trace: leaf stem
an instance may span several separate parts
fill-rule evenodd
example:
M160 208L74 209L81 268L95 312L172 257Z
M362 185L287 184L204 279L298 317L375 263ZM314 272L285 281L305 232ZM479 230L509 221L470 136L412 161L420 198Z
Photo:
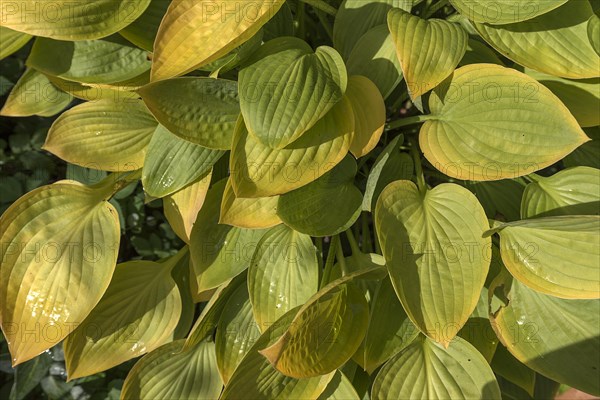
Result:
M362 225L362 241L363 247L362 245L363 252L367 253L371 253L372 251L372 246L370 233L369 224L367 217L367 213L363 212L361 219Z
M353 255L361 252L361 251L358 245L353 232L352 233L352 228L350 228L345 231L345 233L348 239L352 252Z
M333 7L322 0L300 0L300 2L307 4L330 15L335 16L336 16L337 12L337 10Z
M413 159L417 181L417 185L422 196L427 192L427 186L425 181L422 167L420 154L416 140L412 139L411 142L411 154Z
M399 119L391 122L387 124L386 129L389 130L397 129L403 127L416 124L421 123L428 120L434 119L434 116L430 115L418 115L410 117Z
M335 235L331 239L328 252L327 259L325 263L323 274L320 287L324 286L328 283L334 263L337 250L337 244L340 240L339 235Z
M333 29L325 14L325 13L320 10L316 10L316 14L320 22L323 27L329 38L333 41Z
M349 273L347 268L343 251L342 245L340 240L338 240L337 243L336 253L336 257L338 260L342 272L342 276L346 276Z
M422 18L426 19L430 17L440 10L444 8L448 4L448 0L441 0L436 3L436 4L432 5L429 9L424 12Z
M538 174L532 173L525 176L523 177L531 183L535 183L538 182L544 178Z

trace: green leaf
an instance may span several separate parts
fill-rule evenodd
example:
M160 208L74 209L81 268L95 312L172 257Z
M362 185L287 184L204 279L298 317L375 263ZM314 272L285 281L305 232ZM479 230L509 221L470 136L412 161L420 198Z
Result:
M240 362L260 336L259 324L254 320L247 285L240 285L229 297L224 307L218 323L215 340L216 347L217 363L221 377L226 385Z
M111 282L101 300L85 319L63 342L68 376L70 380L95 374L152 351L171 340L172 334L178 323L182 310L182 299L176 283L171 276L171 271L186 251L162 263L147 261L132 261L117 265Z
M500 340L517 359L536 371L550 378L596 396L600 395L600 383L596 380L600 366L600 349L597 344L600 331L598 320L600 313L600 300L567 300L540 293L528 288L517 280L513 280L509 289L505 287L509 300L508 305L495 311L492 318L492 324Z
M520 362L508 351L504 345L498 346L491 363L491 366L495 374L499 375L522 388L531 396L533 396L535 383L535 372Z
M346 94L351 103L354 112L355 132L352 144L350 150L356 158L363 157L374 149L378 143L384 130L386 119L386 110L384 100L379 91L376 85L367 78L362 76L351 76L348 82L348 86Z
M465 182L465 186L476 195L484 209L488 218L505 221L514 221L520 219L520 207L526 184L522 179L503 179L496 181L469 181Z
M123 385L121 399L126 400L151 399L214 399L218 398L223 386L217 367L215 348L215 343L206 341L202 342L187 350L183 349L184 340L179 340L163 346L146 355L136 363L129 373Z
M160 198L174 193L206 174L223 155L223 151L206 148L180 138L172 133L160 124L156 129L148 146L143 168L142 181L145 192L154 197Z
M438 169L445 174L458 179L481 180L494 180L519 177L546 167L558 161L579 146L589 140L563 103L549 90L530 77L515 70L491 64L475 64L459 68L445 81L432 92L429 100L432 116L421 128L419 142L426 158Z
M445 349L429 339L421 337L389 361L379 372L373 384L371 397L375 400L394 399L421 399L425 400L446 399L501 399L500 390L493 373L483 356L471 345L460 337L451 342L449 349Z
M317 399L318 400L359 400L361 399L353 386L351 381L339 370L337 370L325 389Z
M226 181L222 179L208 191L204 205L199 212L191 233L190 244L192 261L199 291L203 291L215 288L244 271L249 265L259 240L267 230L261 229L245 229L219 224L219 212Z
M281 374L260 354L259 350L274 343L289 327L298 309L293 309L276 321L267 329L250 349L233 374L221 396L222 400L238 399L242 392L245 398L273 400L285 398L292 399L306 399L317 398L325 389L334 376L334 373L305 379L297 379Z
M26 63L29 67L34 68L46 74L66 80L90 84L110 84L125 81L136 77L149 70L151 65L147 58L146 52L132 45L120 36L116 35L100 40L78 41L74 42L66 41L61 41L45 38L37 38Z
M600 249L598 245L600 238L600 216L569 216L547 217L514 222L499 226L501 256L506 267L512 275L531 288L539 292L562 298L575 299L594 299L600 297Z
M568 1L563 5L549 12L526 21L501 25L493 25L478 23L473 23L480 35L501 54L522 65L550 75L575 79L594 78L600 76L598 69L599 56L594 50L588 38L587 27L589 18L594 14L590 3L586 1Z
M370 170L366 185L362 206L363 211L370 211L375 208L376 203L382 190L390 183L397 180L407 180L411 178L413 174L413 160L408 154L400 152L399 146L403 143L403 136L397 136L389 142L377 158Z
M589 40L596 53L600 56L600 15L596 13L593 14L588 21L587 30Z
M600 108L600 78L586 79L578 79L578 80L562 78L545 74L529 69L525 69L526 73L541 83L553 92L567 107L582 127L592 127L600 125L600 113L597 112Z
M132 43L141 48L148 51L153 51L153 46L161 21L166 13L166 12L171 0L151 0L151 2L142 14L130 24L118 32L122 36Z
M32 35L64 40L78 41L105 37L120 30L138 18L144 11L149 4L151 0L122 1L106 0L94 0L93 4L85 2L75 2L68 0L58 0L51 2L43 0L25 0L18 2L11 2L3 4L1 18L2 26Z
M478 64L482 63L504 65L504 64L499 58L496 52L488 46L480 41L469 37L466 49L465 54L459 63L460 67L461 66L472 64Z
M279 196L266 197L260 198L240 198L236 196L231 183L231 179L229 179L225 188L221 205L220 219L218 223L244 228L256 229L259 228L269 228L283 223L277 213L277 208Z
M13 365L27 361L60 342L87 316L100 299L108 286L115 267L120 236L119 222L116 210L105 199L107 195L106 189L94 189L72 181L64 181L39 188L24 195L5 211L0 218L0 234L2 267L0 271L0 318L2 327L12 358Z
M497 0L493 2L482 0L450 0L451 4L462 14L475 22L483 22L495 25L502 25L529 20L535 17L546 13L566 3L569 0L558 0L554 1L540 0L533 0L525 2L521 2L512 0Z
M21 400L26 399L28 394L35 389L42 379L47 376L50 368L53 363L53 360L50 352L44 352L35 358L17 366L14 369L14 382L12 386L8 400Z
M28 43L32 36L27 34L10 29L0 25L0 37L2 37L2 48L0 51L0 60L4 59L17 51Z
M370 79L378 88L381 94L384 98L388 97L403 79L401 66L396 53L396 49L390 33L387 24L383 23L372 28L363 35L358 41L350 54L346 63L349 75L361 75Z
M453 72L465 53L468 39L467 32L458 25L441 19L433 19L427 20L412 15L404 10L395 8L388 13L388 26L395 44L398 58L401 64L403 73L411 98L415 99L426 93L438 85ZM431 60L437 60L433 64Z
M488 300L488 287L483 287L478 303L474 311L458 334L462 338L474 346L484 357L489 364L495 353L499 341L498 340L489 321L489 312L490 302L492 307L496 307L501 304L501 300L495 296Z
M525 190L521 205L521 215L524 219L536 216L574 215L600 215L600 170L588 167L577 167L560 171L549 178L539 177L536 182L529 184Z
M299 38L285 37L272 40L259 49L239 74L240 106L248 131L262 144L272 148L281 149L298 139L331 110L334 105L340 101L345 93L348 79L346 70L342 57L332 47L320 46L314 53L308 44Z
M316 250L309 236L295 231L284 225L279 225L266 232L257 245L248 270L248 288L254 316L261 331L265 331L270 325L288 311L307 302L318 290L319 278L319 270Z
M326 286L309 299L299 311L289 327L276 342L259 352L279 371L288 376L300 379L327 374L340 367L351 358L362 342L368 326L369 310L364 294L353 285L352 281L355 277L379 271L380 266L351 274L335 281Z
M47 75L50 82L60 89L70 94L74 97L87 101L96 101L104 99L115 102L125 102L131 99L139 99L138 94L133 91L138 83L143 84L148 76L148 72L143 74L126 82L121 82L113 84L84 84L66 80L53 76Z
M345 0L342 4L337 13L333 30L333 40L335 48L339 50L343 57L347 60L354 48L358 47L358 43L371 28L386 23L387 12L394 7L399 8L409 12L416 0L372 0L368 1L360 0Z
M583 166L587 166L600 169L600 126L597 127L584 129L585 132L592 140L579 147L573 152L563 159L564 167Z
M140 100L130 100L120 104L109 100L99 100L101 101L84 103L74 107L65 112L53 123L43 148L48 151L73 164L95 169L111 171L120 171L140 169L143 165L147 147L158 124Z
M235 125L240 112L237 91L237 82L228 80L199 77L184 77L151 83L143 87L138 91L149 109L160 123L173 133L183 139L208 148L223 150L227 150L231 148Z
M424 334L447 347L476 307L490 264L489 252L491 244L490 238L481 238L489 225L483 209L473 194L466 189L455 184L442 184L425 193L420 193L415 184L409 181L397 181L387 186L379 198L375 213L375 222L378 236L394 288L409 317Z
M286 193L303 186L319 178L340 162L346 155L350 147L354 131L353 111L350 101L344 98L324 117L319 121L297 141L280 150L273 149L263 145L247 131L243 119L239 119L236 128L230 160L230 167L233 189L238 197L267 197Z
M179 259L173 269L171 274L176 283L181 296L182 308L181 315L175 328L172 334L173 340L181 339L186 337L190 331L196 315L196 306L190 280L191 278L191 261L188 250L185 255Z
M326 174L309 184L280 196L277 206L277 214L285 224L300 232L313 236L320 237L335 235L345 230L355 223L360 215L362 200L362 194L354 185L353 181L357 171L356 162L352 156L347 156L343 161Z
M394 355L410 344L418 335L419 331L413 324L407 316L395 292L390 280L386 278L380 282L370 307L371 311L368 329L365 337L362 367L370 374Z
M217 3L207 0L192 1L186 0L173 0L170 5L165 16L162 21L154 45L154 54L152 70L152 80L156 81L182 75L210 62L217 60L249 39L277 12L285 0L261 0L248 3L241 3L227 2Z
M45 75L33 69L28 69L20 78L9 95L0 113L1 116L22 117L36 115L47 117L57 114L70 104L73 98L71 95L64 92L52 84Z

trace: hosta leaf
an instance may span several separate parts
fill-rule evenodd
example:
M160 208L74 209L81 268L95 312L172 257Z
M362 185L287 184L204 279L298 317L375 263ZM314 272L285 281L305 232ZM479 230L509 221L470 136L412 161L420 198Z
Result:
M434 166L446 175L460 179L481 180L496 180L521 176L553 164L582 144L589 140L568 110L552 92L530 77L515 70L492 64L474 64L457 69L452 76L434 90L429 100L432 120L426 121L421 129L419 141L425 156Z
M482 0L450 0L451 4L462 14L471 20L477 22L483 22L495 25L500 25L514 23L531 19L535 17L546 13L566 3L569 0L556 0L552 1L544 0L523 1L507 0L497 0L493 2Z
M284 225L280 225L271 229L262 237L257 246L248 270L248 289L255 319L261 331L265 331L270 325L288 311L303 304L313 295L317 292L319 281L319 270L316 250L309 236L295 231Z
M216 350L217 356L217 363L223 382L227 385L228 381L238 365L252 346L260 336L259 326L254 319L247 286L241 284L230 296L225 305L219 320L215 337Z
M165 16L162 21L154 45L154 54L152 72L152 81L165 79L184 74L220 58L252 37L278 10L285 0L261 0L247 3L228 0L218 3L206 0L173 0L170 5Z
M370 79L378 88L383 97L387 98L402 80L402 70L396 54L396 49L390 33L387 24L383 23L367 31L358 41L350 54L346 63L349 75L361 75Z
M290 37L285 37L272 40L259 49L252 57L252 61L239 72L240 103L242 114L248 130L261 144L274 148L280 149L293 142L308 130L341 100L346 90L348 78L345 65L340 55L332 48L324 46L320 47L314 53L308 44L301 39Z
M316 400L359 400L361 399L353 386L351 381L338 369L324 391Z
M367 329L369 313L368 306L364 294L353 285L352 280L356 277L377 272L381 267L375 267L344 276L326 286L310 298L299 311L289 327L276 342L259 352L279 371L288 376L296 378L308 378L330 373L350 359L362 342Z
M127 400L150 399L214 399L218 398L223 386L217 367L215 349L215 343L206 341L202 342L187 350L183 350L184 340L179 340L163 346L146 355L136 363L129 373L123 385L120 399Z
M392 9L388 15L388 26L395 44L398 58L401 64L403 73L411 98L415 99L434 88L452 73L465 53L468 39L467 32L458 25L444 20L436 19L425 20L400 9ZM431 60L437 60L433 64Z
M350 147L354 130L354 123L352 107L350 101L344 98L324 117L319 121L297 141L280 150L273 149L263 145L252 135L248 133L243 120L239 119L236 128L230 162L233 189L238 197L267 197L285 193L303 186L319 178L340 162L346 155Z
M547 74L574 79L592 78L600 76L598 68L600 57L594 50L588 38L587 29L587 24L594 11L588 1L569 1L554 10L529 20L505 25L494 25L474 23L475 28L485 40L503 55L522 65Z
M228 180L223 195L219 223L226 224L242 228L248 228L252 229L261 228L269 228L282 223L281 219L277 214L277 207L279 196L259 198L240 198L236 196L230 180Z
M499 58L496 52L489 47L485 44L478 40L469 37L465 53L459 64L461 66L472 64L487 63L492 64L505 65Z
M587 166L600 169L600 126L597 127L584 129L584 131L592 140L579 147L573 152L563 159L564 167L581 166Z
M27 34L10 29L0 25L0 37L2 37L2 48L0 51L0 60L4 59L20 49L31 40L32 36Z
M588 21L587 30L589 40L596 53L600 56L600 15L596 13L593 14Z
M535 216L568 215L572 214L587 215L600 214L600 170L588 167L577 167L563 170L548 178L541 177L534 183L528 185L525 191L521 205L521 218L531 218Z
M162 263L147 261L132 261L117 265L110 284L99 303L79 326L63 342L68 375L70 379L91 375L111 368L131 359L152 351L170 340L179 320L182 310L182 299L176 283L171 276L171 270L187 250Z
M121 82L111 85L82 84L82 83L65 80L54 76L47 75L49 81L61 90L66 92L79 99L87 101L96 101L104 99L112 101L116 103L129 101L131 99L139 99L139 94L129 90L130 86L121 86ZM133 79L135 81L139 80L144 81L146 73Z
M203 208L199 212L191 234L190 243L192 260L199 291L203 291L215 288L244 271L249 265L259 240L266 231L262 229L247 229L234 227L227 225L219 224L219 211L226 181L222 180L217 183L208 191Z
M333 42L344 58L347 59L361 38L372 28L378 25L385 24L388 11L393 7L400 8L406 11L410 11L416 0L372 0L368 1L360 0L345 0L340 7L336 16L333 32Z
M489 317L489 308L491 302L491 307L497 307L501 304L501 300L495 296L488 300L488 288L484 287L482 291L476 308L463 327L457 335L464 339L474 346L484 357L489 364L494 355L499 342L490 324Z
M365 338L362 366L370 375L381 365L412 342L418 336L419 331L413 324L407 316L395 292L390 280L387 278L381 281L374 298L370 306L371 312L368 329Z
M281 36L294 36L295 26L291 8L289 3L285 2L284 3L274 16L263 26L262 31L264 34L263 39L265 42Z
M146 85L138 91L149 109L160 123L177 136L202 146L214 149L227 150L231 148L234 128L240 111L238 102L237 83L233 81L200 77L185 77L156 82Z
M363 211L370 211L375 208L376 202L382 190L390 183L397 180L407 180L411 178L413 174L413 160L408 154L400 152L399 146L403 143L403 136L398 136L389 142L377 158L370 171L367 181L362 206Z
M472 345L460 338L456 338L451 344L449 348L445 349L429 339L421 337L389 361L379 372L374 382L371 395L374 400L394 399L421 399L425 400L446 399L492 399L499 400L501 396L499 388L493 373L485 359Z
M163 199L164 214L166 218L173 230L184 242L189 243L191 232L199 211L202 207L209 187L212 175L212 169L196 181Z
M156 129L148 146L143 170L142 181L145 192L152 196L159 198L176 192L207 173L223 155L223 151L210 149L180 138L172 133L160 124Z
M21 117L35 115L48 117L57 114L70 104L73 97L54 86L45 75L33 69L28 69L20 78L9 95L0 113L3 116Z
M353 183L357 170L356 162L352 156L348 156L329 172L318 179L302 187L280 196L277 207L277 213L285 224L300 232L313 236L323 237L333 235L345 230L353 224L360 216L362 201L362 195L359 189L355 187Z
M520 219L520 207L524 190L526 186L522 179L504 179L496 181L469 181L465 182L465 186L475 194L485 211L488 218L505 221L514 221Z
M488 221L483 209L473 194L463 187L453 184L443 184L425 193L420 193L415 184L409 181L397 181L387 186L379 198L375 212L377 233L395 291L412 321L423 333L447 347L456 334L465 323L475 308L489 268L490 260L486 255L489 251L491 244L490 238L481 238L488 227Z
M120 104L109 100L100 101L81 104L65 112L55 121L50 130L43 148L48 151L73 164L95 169L113 171L122 171L142 168L148 145L158 124L140 100L130 100Z
M143 13L151 0L120 1L108 0L94 0L93 4L85 2L75 2L68 0L60 0L49 2L42 0L24 0L19 2L9 2L2 5L0 17L2 26L33 35L65 40L77 41L105 37L120 30L132 22Z
M600 108L600 78L586 79L578 79L578 80L562 78L545 74L529 69L525 69L526 73L534 78L553 92L567 107L582 127L592 127L600 125L600 113L597 112Z
M509 303L495 312L492 319L492 325L501 341L517 359L536 371L550 378L594 395L600 395L600 384L597 377L600 366L600 355L598 341L600 334L600 325L597 320L600 313L600 300L567 300L540 293L528 288L517 280L513 280L508 295Z
M504 345L499 345L490 364L494 372L494 373L506 379L522 388L532 397L534 393L535 381L535 372L520 362L508 351Z
M501 256L504 263L513 276L534 290L557 297L575 299L591 299L600 298L600 248L598 244L600 240L600 216L559 216L532 219L505 224L499 227Z
M297 310L291 310L269 327L250 349L233 374L221 396L222 400L238 399L242 393L244 397L251 399L264 399L268 400L283 399L316 399L325 389L334 376L334 373L305 379L297 379L281 374L260 354L259 350L274 343L288 328L292 322Z
M46 74L67 80L90 84L109 84L128 80L136 77L149 70L151 65L147 58L146 52L132 45L120 36L116 35L100 40L82 41L72 42L41 38L36 39L26 64Z
M154 43L161 21L166 13L166 12L171 0L151 0L151 2L142 14L130 24L118 32L119 34L126 38L130 42L143 49L152 52Z
M175 328L171 336L173 340L177 340L187 337L194 322L196 315L196 302L192 290L191 279L191 261L188 250L176 263L171 274L177 285L180 295L181 295L182 307L181 315ZM164 262L169 260L167 258Z
M384 101L376 85L367 78L362 76L351 76L348 82L348 86L346 94L351 103L354 112L355 128L355 132L352 144L350 150L355 157L359 158L369 153L376 147L383 132L386 119L386 110Z
M100 299L108 286L115 267L120 236L119 220L115 208L104 200L106 193L71 181L64 181L53 185L44 186L26 194L5 211L0 218L0 240L3 244L1 251L2 267L0 271L0 318L3 332L12 356L12 364L19 364L36 356L64 339L90 312Z

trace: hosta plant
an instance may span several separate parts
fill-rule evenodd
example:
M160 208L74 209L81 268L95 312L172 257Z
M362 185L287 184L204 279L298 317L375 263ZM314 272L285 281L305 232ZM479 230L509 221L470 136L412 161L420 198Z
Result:
M91 186L66 179L34 190L17 199L1 216L0 324L14 365L24 363L62 342L69 379L86 377L138 358L126 377L122 399L444 399L553 398L559 383L600 396L600 21L597 1L579 0L223 0L93 0L87 1L1 0L2 58L30 45L27 68L2 107L2 116L56 116L43 148L71 164L111 172L104 180ZM187 244L163 259L117 260L124 231L111 198L140 180L148 202L159 201L174 232Z

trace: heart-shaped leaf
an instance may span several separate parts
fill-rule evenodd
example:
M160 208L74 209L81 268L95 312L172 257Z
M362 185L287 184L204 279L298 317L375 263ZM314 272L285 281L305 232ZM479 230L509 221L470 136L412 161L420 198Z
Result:
M454 339L449 348L445 349L429 339L421 337L389 361L379 372L373 384L371 397L375 400L398 399L421 399L425 400L448 399L501 399L500 389L493 373L485 358L471 345L463 339L459 338Z
M28 360L57 344L76 328L97 304L108 286L115 267L120 236L119 220L116 209L106 201L106 190L93 189L73 181L64 181L39 188L23 196L4 212L0 218L0 234L2 267L0 271L0 318L3 332L15 365Z
M242 228L248 228L252 229L263 228L270 228L282 223L281 219L277 214L277 207L279 196L266 197L260 198L240 198L236 196L230 180L228 179L223 196L219 223L226 224Z
M58 0L50 2L43 0L23 0L18 2L11 2L2 5L0 19L2 26L32 35L72 41L101 38L117 32L131 23L139 17L150 4L151 0L122 1L106 0L96 0L92 3L84 2L74 2L70 0Z
M503 55L522 65L547 74L574 79L594 78L600 76L598 68L600 57L594 50L588 38L587 28L589 18L594 14L589 1L568 1L563 5L549 12L529 20L505 25L494 25L474 23L475 28L485 40Z
M160 124L156 129L148 146L143 168L142 181L145 192L154 197L160 198L178 191L207 173L223 155L224 151L210 149L180 138Z
M169 78L184 74L220 58L252 37L278 10L285 0L261 0L250 2L237 2L230 0L218 3L207 0L173 0L170 5L160 25L154 45L154 53L152 71L152 80L155 81Z
M396 7L388 12L388 26L395 44L398 58L402 67L403 73L411 98L415 99L434 88L452 73L465 53L468 37L467 32L458 25L445 20L435 19L425 20ZM437 60L433 64L431 60Z
M466 189L455 184L444 184L424 193L419 192L415 184L409 181L397 181L387 186L379 197L375 214L375 220L378 236L394 288L409 317L424 334L447 347L475 309L490 265L490 258L486 257L491 245L490 237L482 238L482 234L488 229L488 221L484 211L474 195Z
M0 25L0 35L2 38L2 48L0 51L0 60L4 59L20 49L31 40L32 36L27 34L10 29Z
M597 343L600 332L598 317L600 313L600 300L568 300L546 295L530 289L519 281L513 280L508 291L509 305L493 311L492 325L501 341L517 359L536 371L550 378L596 396L600 395L600 382L596 379L600 368L600 348Z
M143 49L152 52L156 36L161 22L172 0L152 0L143 13L129 25L119 31L119 34L126 38L130 42Z
M308 130L341 100L346 90L348 77L344 63L340 55L332 48L324 46L320 47L314 53L307 43L300 39L291 37L285 37L272 40L259 49L245 68L240 71L239 78L240 104L243 117L249 132L257 138L260 143L271 148L281 149L297 139Z
M511 0L495 0L493 3L485 0L450 0L451 4L462 14L474 22L483 22L495 25L503 25L532 19L537 16L544 14L566 3L569 0L558 0L554 1L542 0L535 0L523 2Z
M231 148L233 134L236 122L240 112L237 93L237 83L233 81L200 77L184 77L151 83L143 87L138 91L149 109L160 123L173 133L183 139L211 149L227 150Z
M492 64L474 64L460 68L432 92L429 101L432 117L421 128L419 142L426 158L444 174L460 179L479 180L496 180L521 176L546 167L558 161L589 139L581 129L575 119L561 101L549 90L530 77L515 70Z
M91 84L111 84L135 78L148 71L151 65L147 58L147 53L129 43L118 34L101 40L79 41L74 42L66 41L61 41L45 38L37 38L26 63L30 67L34 68L46 74L70 81Z
M558 297L572 299L600 299L600 248L598 244L600 240L600 216L589 216L569 216L547 217L514 222L502 225L495 229L500 235L500 245L502 260L512 275L534 290Z
M316 250L309 236L295 231L284 225L280 225L271 229L262 237L257 246L248 270L248 288L254 316L261 331L265 331L270 325L288 311L303 304L313 295L317 292L319 281L319 270Z
M384 101L376 85L367 78L362 76L351 76L349 80L346 94L351 103L354 114L355 128L355 134L350 149L353 155L357 158L362 157L370 152L375 148L379 141L383 132L386 119L386 110Z
M28 69L19 79L6 100L5 104L0 111L0 115L5 116L21 117L34 115L43 116L53 116L61 111L70 104L73 98L70 94L66 93L59 89L50 82L47 76L33 69Z
M249 134L242 119L238 119L230 161L230 167L233 189L238 197L267 197L286 193L303 186L317 179L329 171L345 157L351 145L354 129L354 123L352 107L348 99L343 98L328 114L319 121L297 141L280 150L273 149L261 144L253 135Z
M318 179L302 187L280 196L277 207L277 214L285 224L300 232L313 236L321 237L334 235L343 231L355 223L360 215L362 202L362 195L359 189L355 187L353 182L357 171L356 162L352 156L348 156L329 172Z
M151 399L214 399L219 397L223 384L218 372L214 342L204 341L187 350L183 348L185 340L179 340L163 346L146 355L136 363L129 373L123 385L121 399L126 400Z
M596 215L600 214L600 170L588 167L577 167L563 170L548 178L539 177L537 181L528 185L525 190L521 204L521 215L523 219L538 216L571 215Z
M90 168L111 171L119 171L140 169L144 164L147 147L157 127L157 123L140 100L132 100L122 103L118 103L108 100L80 104L63 113L54 123L49 131L43 148L71 163Z
M108 369L153 350L169 341L181 315L182 309L182 299L176 283L171 276L171 271L181 257L187 254L187 247L176 256L162 263L147 261L132 261L117 265L111 282L101 300L82 323L63 341L65 358L69 379L91 375Z

